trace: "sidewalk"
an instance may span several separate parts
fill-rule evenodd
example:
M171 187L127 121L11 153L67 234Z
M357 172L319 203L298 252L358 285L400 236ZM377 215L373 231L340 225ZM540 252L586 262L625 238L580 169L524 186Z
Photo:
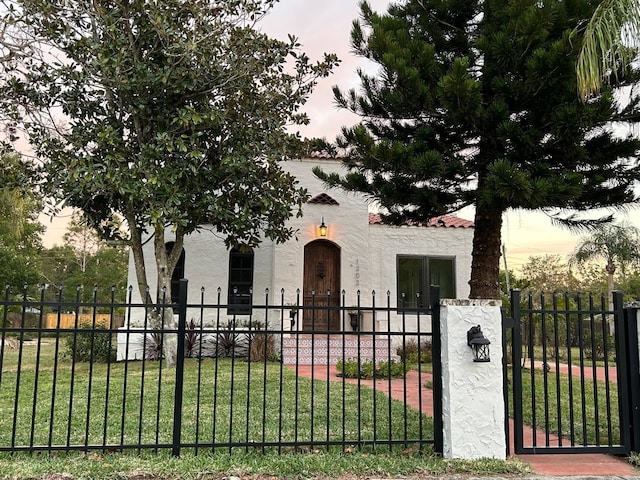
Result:
M624 459L604 454L539 454L537 455L518 455L519 459L531 465L534 475L549 476L566 476L589 477L599 476L614 477L627 477L631 476L640 479L640 472L634 468ZM388 393L391 382L391 398L405 402L415 408L420 408L420 395L422 402L422 412L428 415L433 416L433 397L430 390L423 387L422 392L418 391L417 385L422 385L431 379L431 374L423 373L419 382L417 371L409 371L407 375L406 381L401 379L395 380L381 380L376 382L376 390ZM326 365L297 365L288 366L300 376L319 380L344 381L337 374L336 367L330 364L328 372ZM343 379L349 383L373 386L373 380L357 379ZM513 432L513 424L509 430ZM513 451L513 442L510 449Z

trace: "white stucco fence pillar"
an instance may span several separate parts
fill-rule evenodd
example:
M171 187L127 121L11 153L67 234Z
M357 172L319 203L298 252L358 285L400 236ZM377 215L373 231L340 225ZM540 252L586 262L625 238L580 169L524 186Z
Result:
M442 299L441 305L442 372L443 382L443 458L473 459L488 458L506 459L505 411L503 390L501 301L497 300L452 300ZM480 326L485 337L490 340L490 362L474 362L472 349L467 345L467 331L476 324Z

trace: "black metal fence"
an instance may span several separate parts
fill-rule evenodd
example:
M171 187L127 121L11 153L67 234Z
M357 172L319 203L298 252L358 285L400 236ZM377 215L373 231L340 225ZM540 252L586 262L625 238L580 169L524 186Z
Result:
M391 450L412 445L441 451L442 421L433 422L433 408L440 419L439 324L423 311L408 312L391 304L389 292L382 302L375 297L359 298L356 307L345 307L344 292L339 306L319 301L310 306L285 303L284 291L274 300L266 290L263 302L253 303L249 315L239 316L222 302L220 289L210 301L203 289L197 302L187 302L187 281L182 280L179 304L154 306L131 302L131 289L126 303L104 302L98 302L97 290L87 303L78 296L65 301L63 289L53 295L43 286L33 299L25 290L15 295L7 288L0 304L2 323L0 334L0 452L166 450L177 456L183 451L248 450L287 452L338 449ZM311 319L311 329L301 330L303 315ZM63 317L71 313L74 322L64 329ZM124 328L112 319L124 314ZM175 365L167 366L166 358L175 355ZM349 314L355 315L356 327L352 329ZM338 329L330 319L338 317ZM161 315L171 306L171 315Z
M640 434L637 399L632 399L632 389L638 389L638 352L637 309L623 309L622 293L615 291L613 297L563 293L521 296L519 290L511 293L511 324L507 330L509 340L505 357L511 361L505 370L511 386L511 395L507 396L508 408L514 420L513 430L515 453L542 453L597 452L625 454L632 448L632 436ZM635 375L630 374L631 363L635 363Z

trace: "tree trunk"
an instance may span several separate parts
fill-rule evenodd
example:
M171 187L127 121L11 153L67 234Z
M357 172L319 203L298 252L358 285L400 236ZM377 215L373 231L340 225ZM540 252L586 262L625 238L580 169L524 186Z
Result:
M163 224L157 224L154 229L154 249L157 271L157 291L155 315L150 315L150 323L153 329L164 329L177 330L177 325L174 319L174 312L171 306L159 307L163 304L167 305L171 304L172 295L171 284L173 273L183 248L184 234L178 227L172 251L167 253L165 238L165 228ZM163 354L167 366L175 366L177 358L177 333L163 333Z
M156 309L149 316L149 324L152 329L163 330L174 330L177 326L174 321L173 310L170 305L172 296L171 293L171 280L173 269L169 268L169 256L166 250L165 241L165 228L163 224L157 224L154 228L154 254L157 271L156 296ZM174 366L176 362L177 340L176 334L163 332L162 337L162 349L165 362L168 367Z
M473 240L472 263L469 297L475 299L499 299L499 269L501 238L502 210L494 209L483 205L480 201L476 207L475 220L475 227Z
M169 254L166 250L165 241L165 228L163 224L154 225L154 254L157 270L156 296L154 302L149 291L141 232L136 226L135 217L132 213L127 218L131 234L131 247L133 253L137 284L141 297L147 306L148 314L148 327L154 330L175 330L177 326L174 321L173 308L169 306L161 306L171 304L171 281L174 270L182 251L184 240L184 233L182 229L177 229L173 249ZM163 354L167 366L172 366L176 364L177 338L176 333L162 333L162 346Z
M177 330L177 326L174 320L173 311L172 307L164 307L157 306L148 313L148 327L152 330L159 330L163 331L162 336L162 353L167 367L175 366L177 358L177 334L164 332L164 330Z
M126 217L130 232L131 238L131 248L134 259L134 265L136 276L136 280L141 299L146 303L150 304L153 303L148 290L148 283L144 258L141 234L140 230L136 225L135 218L132 213Z

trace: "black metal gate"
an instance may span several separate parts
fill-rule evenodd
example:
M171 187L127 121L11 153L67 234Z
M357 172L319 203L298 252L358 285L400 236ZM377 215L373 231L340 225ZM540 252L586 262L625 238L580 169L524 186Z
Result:
M521 297L520 291L511 291L511 317L505 317L505 400L509 421L507 426L508 442L515 454L548 453L597 453L626 454L640 446L638 439L637 415L639 410L637 309L623 309L622 293L615 291L610 306L605 296L558 294Z

